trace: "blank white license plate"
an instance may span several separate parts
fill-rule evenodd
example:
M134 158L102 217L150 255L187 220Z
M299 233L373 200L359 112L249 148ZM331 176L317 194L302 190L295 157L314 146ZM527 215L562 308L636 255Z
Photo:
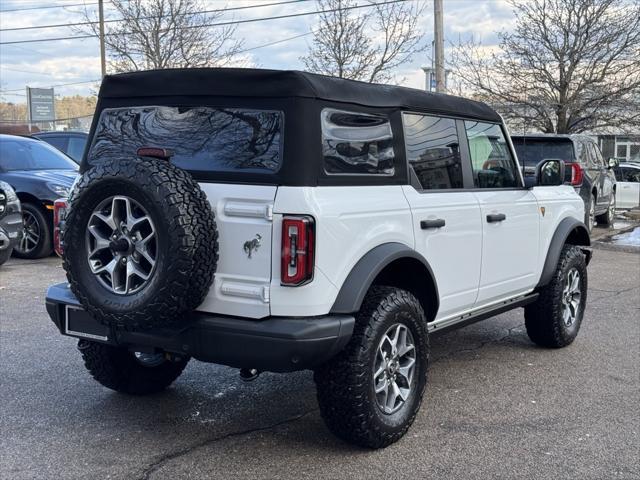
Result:
M108 327L95 320L89 313L82 309L73 306L67 305L65 309L65 333L72 336L108 342L108 337L109 331Z

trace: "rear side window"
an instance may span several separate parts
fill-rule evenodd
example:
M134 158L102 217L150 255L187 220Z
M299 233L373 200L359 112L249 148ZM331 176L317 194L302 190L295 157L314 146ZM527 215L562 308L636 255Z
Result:
M109 158L135 155L139 147L155 147L168 149L174 152L170 162L181 168L191 171L246 171L262 173L276 172L281 164L281 152L283 117L282 112L228 108L144 106L126 108L106 109L102 112L88 156L89 163L98 163Z
M545 159L560 159L566 162L573 162L574 158L573 143L567 139L554 139L514 138L513 142L520 164L526 167L534 167L540 162Z
M72 158L78 162L81 161L85 146L87 141L85 137L70 137L69 140L68 148L66 153Z
M404 113L403 119L406 153L410 165L424 190L463 188L463 179L459 143L455 120L441 117Z
M361 174L394 175L394 155L392 130L389 119L384 116L350 112L325 108L321 113L322 119L322 140L324 164L326 174Z
M599 149L595 143L590 143L587 145L589 145L591 153L591 157L593 162L593 166L596 168L601 168L605 167L604 160Z
M66 152L67 148L67 143L68 139L66 137L58 136L54 136L48 135L50 136L43 137L42 139L59 150L65 152Z
M464 121L468 140L475 188L509 188L520 187L515 163L508 147L502 130L499 125L473 121Z

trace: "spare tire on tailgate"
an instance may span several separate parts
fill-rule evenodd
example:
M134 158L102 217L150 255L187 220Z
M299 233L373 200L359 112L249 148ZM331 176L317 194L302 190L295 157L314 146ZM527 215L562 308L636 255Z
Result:
M189 173L176 167L167 161L147 158L125 158L94 166L84 173L73 188L63 236L65 248L63 265L72 291L85 309L102 322L122 329L133 330L162 326L177 322L202 302L212 283L218 257L217 231L213 213L205 194Z

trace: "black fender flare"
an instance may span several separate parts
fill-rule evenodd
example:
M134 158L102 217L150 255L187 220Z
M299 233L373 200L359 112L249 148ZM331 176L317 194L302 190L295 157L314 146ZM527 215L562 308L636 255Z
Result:
M439 307L439 298L436 280L430 265L422 255L404 244L395 242L390 242L375 247L366 253L354 266L346 278L331 309L332 314L357 312L360 308L366 294L378 275L386 267L396 260L406 258L414 259L420 262L425 268L430 276L435 292L435 313Z
M539 282L537 287L542 287L548 284L552 278L559 260L562 249L571 236L571 243L576 245L589 247L591 243L588 230L584 223L572 217L566 217L558 225L551 240ZM591 251L586 249L587 263L591 260Z

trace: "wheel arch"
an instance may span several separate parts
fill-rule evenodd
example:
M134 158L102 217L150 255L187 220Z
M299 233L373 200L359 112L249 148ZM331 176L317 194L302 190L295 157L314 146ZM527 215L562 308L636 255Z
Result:
M42 208L44 210L43 206L43 202L37 197L34 195L30 193L21 191L22 192L15 192L18 197L21 203L31 203L37 206Z
M341 288L331 309L331 313L336 314L354 313L358 311L367 292L372 285L381 285L394 286L409 291L418 298L422 305L428 321L432 321L436 316L439 306L439 298L437 284L431 268L426 259L420 254L404 244L392 242L379 245L368 252L357 262L348 275ZM427 281L415 281L423 278Z
M540 287L544 286L550 282L559 260L562 249L565 244L577 245L578 246L589 247L591 243L588 230L584 223L572 217L566 217L558 225L552 237L547 253L540 279L537 286ZM591 250L584 249L587 265L591 258Z

